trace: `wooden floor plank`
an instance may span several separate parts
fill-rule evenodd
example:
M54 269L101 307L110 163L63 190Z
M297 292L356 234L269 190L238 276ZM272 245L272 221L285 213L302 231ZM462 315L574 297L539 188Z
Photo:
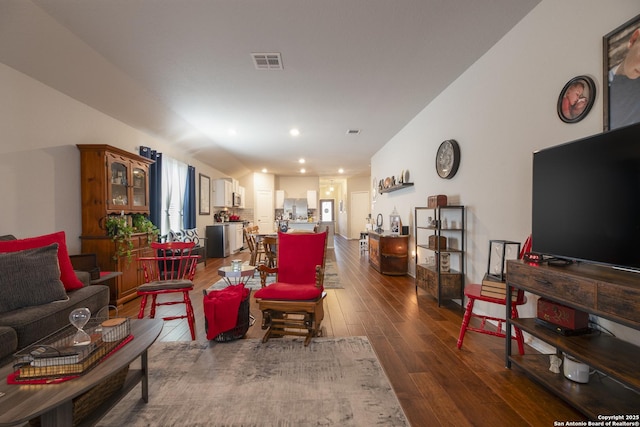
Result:
M586 420L583 416L533 381L517 369L509 370L504 367L504 339L470 332L466 334L462 349L458 350L456 345L463 313L459 303L444 302L440 308L433 298L420 289L416 291L413 278L406 276L384 276L370 267L366 256L360 256L358 241L335 236L335 249L329 250L329 257L335 259L343 289L327 290L324 327L327 336L367 336L383 367L411 424L416 427L429 426L522 426L551 426L555 420ZM195 288L191 295L195 311L197 340L205 340L202 291L220 279L217 273L218 267L230 264L231 258L214 259L210 258L205 268L204 263L199 264L195 279ZM182 341L191 340L186 320L166 321L160 341ZM248 338L261 338L264 332L260 326L262 316L253 300L250 311L256 318L256 323L247 333ZM138 298L120 308L119 315L137 317L139 302ZM249 260L249 253L245 251L233 255L233 259ZM178 307L159 307L158 316L162 316Z

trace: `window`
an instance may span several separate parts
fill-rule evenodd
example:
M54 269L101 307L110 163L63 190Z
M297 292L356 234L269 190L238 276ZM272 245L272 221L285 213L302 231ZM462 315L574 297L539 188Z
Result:
M183 227L183 218L184 214L183 209L188 170L188 165L165 155L164 158L162 182L162 206L160 231L161 235L165 235L172 231L180 231Z

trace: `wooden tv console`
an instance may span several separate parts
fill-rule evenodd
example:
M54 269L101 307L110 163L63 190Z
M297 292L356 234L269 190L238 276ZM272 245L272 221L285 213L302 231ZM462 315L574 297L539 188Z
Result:
M507 331L514 325L556 348L557 353L562 359L562 352L570 355L597 371L585 385L565 379L560 366L560 373L556 374L549 370L550 364L549 355L539 354L511 354L511 340L506 340L506 365L508 369L513 364L524 370L527 374L590 418L595 419L600 415L621 415L638 416L640 405L640 371L638 367L639 347L603 332L574 336L564 336L537 324L534 318L511 319L507 309ZM518 288L640 331L640 274L590 264L580 263L565 266L531 265L519 260L512 260L507 263L507 285ZM627 421L640 421L636 418Z

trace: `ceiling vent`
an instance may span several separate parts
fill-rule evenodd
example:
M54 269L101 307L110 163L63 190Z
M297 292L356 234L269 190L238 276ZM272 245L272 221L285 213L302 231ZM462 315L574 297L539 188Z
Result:
M357 129L350 129L346 131L347 135L356 135L360 134L361 130Z
M280 53L252 53L251 55L253 59L254 65L257 70L283 70L282 58Z

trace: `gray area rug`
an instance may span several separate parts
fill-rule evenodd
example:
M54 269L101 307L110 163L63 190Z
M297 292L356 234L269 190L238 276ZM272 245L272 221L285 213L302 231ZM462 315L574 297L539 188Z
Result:
M254 339L232 341L228 343L203 342L156 342L149 351L150 375L148 404L142 402L140 385L136 386L98 425L103 426L244 426L279 426L283 427L322 426L410 426L367 337L343 337L339 338L315 338L307 348L299 338L273 339L264 344Z
M342 289L343 287L340 281L335 261L331 259L326 259L325 264L324 289ZM256 271L256 274L245 282L245 286L253 290L257 290L261 287L259 274ZM223 278L208 288L216 290L222 289L228 286L227 282ZM269 284L274 282L276 276L269 276L266 283ZM248 265L248 262L244 263Z

